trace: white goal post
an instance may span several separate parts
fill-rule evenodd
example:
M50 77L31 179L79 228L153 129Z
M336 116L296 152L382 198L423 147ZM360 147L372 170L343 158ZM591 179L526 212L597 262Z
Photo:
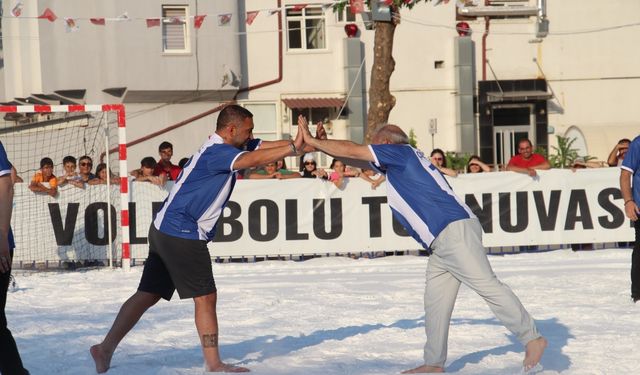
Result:
M14 267L39 269L83 265L121 265L125 270L130 268L129 217L129 190L127 166L125 106L121 104L103 105L0 105L0 138L15 170L14 201L12 224L16 241L16 252L14 258ZM90 168L90 172L96 172L96 164L106 176L106 184L91 185L82 181L79 175L71 178L65 170L63 160L67 160L67 169L72 163L68 160L75 160L77 167ZM48 181L55 185L56 191L38 192L33 189L34 180L42 179L41 163L47 164L49 159L53 162L53 173L57 178L47 177L42 186L52 188ZM77 179L77 183L66 183Z

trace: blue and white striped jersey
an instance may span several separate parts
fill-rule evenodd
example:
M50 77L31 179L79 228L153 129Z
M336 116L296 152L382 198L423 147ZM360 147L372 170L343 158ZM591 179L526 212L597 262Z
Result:
M181 238L197 240L211 241L215 234L216 224L224 209L234 188L237 170L232 169L234 162L242 153L246 152L224 142L218 134L214 133L202 147L189 160L175 182L174 186L163 204L154 221L154 226L160 231L168 235ZM247 143L247 152L258 148L261 142L258 138Z
M640 205L640 136L637 136L631 143L622 163L621 168L626 170L632 173L632 188L633 198L637 205Z
M427 249L442 230L451 222L475 217L471 210L454 192L442 174L425 156L421 151L404 144L381 144L369 146L376 162L371 163L374 168L386 175L386 183L388 198L388 203L394 215L411 235L416 240Z
M11 170L11 164L8 159L7 154L1 141L0 143L0 176L10 176ZM9 229L8 237L9 243L9 249L14 249L15 245L13 235L10 227Z

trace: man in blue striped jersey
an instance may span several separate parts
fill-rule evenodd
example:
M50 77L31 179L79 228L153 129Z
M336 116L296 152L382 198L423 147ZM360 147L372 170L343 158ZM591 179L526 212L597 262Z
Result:
M443 372L447 354L448 330L456 298L461 282L471 288L485 300L494 313L525 347L524 369L528 371L538 364L548 342L538 333L533 320L511 289L498 280L491 267L482 244L482 230L480 222L470 209L453 191L443 176L422 152L410 146L407 135L396 125L386 125L377 132L370 145L360 145L349 141L313 139L309 134L307 121L303 118L298 118L299 130L304 132L305 143L332 156L343 158L350 164L362 167L370 165L386 176L388 202L393 214L420 245L431 252L426 273L426 284L424 300L426 316L425 327L427 339L424 350L424 364L405 373Z
M248 110L236 105L229 105L219 113L215 132L187 162L151 226L149 233L149 252L137 292L124 303L111 328L101 344L92 346L90 352L95 362L97 373L108 371L113 353L118 344L137 322L146 310L157 303L161 298L169 300L176 289L181 299L193 298L195 305L195 322L201 343L207 372L248 372L247 368L226 364L221 361L218 346L218 325L216 311L217 295L207 243L213 239L217 222L232 193L238 171L272 162L296 154L303 145L302 132L292 141L263 141L252 138L253 116ZM317 136L323 136L322 128Z

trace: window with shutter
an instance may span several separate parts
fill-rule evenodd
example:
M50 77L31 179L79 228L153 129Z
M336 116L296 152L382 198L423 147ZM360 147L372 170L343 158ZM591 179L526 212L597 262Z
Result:
M163 48L163 52L168 53L189 53L190 51L189 41L188 14L188 6L179 6L171 5L171 6L162 6L162 26Z

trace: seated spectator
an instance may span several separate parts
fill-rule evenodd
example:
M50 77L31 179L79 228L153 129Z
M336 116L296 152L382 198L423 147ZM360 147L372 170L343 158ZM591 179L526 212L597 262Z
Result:
M288 169L286 165L286 161L283 159L276 161L276 168L280 175L279 179L283 179L300 178L301 176L300 174L292 171Z
M608 157L607 162L610 167L620 166L628 150L629 146L631 142L629 139L625 138L620 140L619 140L610 153Z
M549 161L542 155L537 153L534 153L531 141L528 139L521 139L518 144L518 154L513 156L509 161L506 170L527 174L532 177L538 176L536 170L547 170L551 168Z
M384 175L377 173L373 170L371 169L363 168L360 173L360 177L371 184L371 189L374 190L382 183L387 179Z
M76 158L72 156L65 156L63 159L63 175L58 177L57 180L58 186L63 186L68 183L69 184L79 188L84 188L84 183L81 176L77 173L76 169L77 165L76 162Z
M303 164L303 168L301 172L301 177L306 178L318 178L327 179L328 176L325 170L320 168L320 169L317 168L317 164L313 154L311 153L307 153L302 157Z
M96 177L88 181L88 185L94 185L107 184L107 170L106 163L99 163L96 169ZM111 185L115 185L119 184L119 178L115 175L109 171L110 176L109 177Z
M53 162L51 158L46 157L40 160L40 169L33 177L29 187L30 191L41 193L45 193L54 198L57 194L57 179L53 172ZM48 183L49 187L42 184L44 183Z
M172 164L171 159L173 152L173 145L166 141L165 141L160 144L158 149L160 157L154 170L154 175L159 176L163 174L167 176L167 180L176 181L182 169L179 166Z
M436 148L431 152L430 156L431 162L439 171L445 175L452 177L456 177L458 174L455 170L448 168L445 153L440 149Z
M91 157L85 155L80 157L78 161L79 169L79 174L83 182L87 182L97 177L91 172L93 164Z
M146 157L141 160L141 167L138 169L130 171L130 175L134 177L134 180L139 182L146 181L159 186L164 186L167 180L166 174L162 174L159 176L155 176L153 173L157 163L153 157Z
M475 173L490 172L491 168L486 164L476 155L472 155L469 160L467 164L467 173Z
M11 165L11 172L10 174L12 183L14 184L23 182L23 180L17 173L17 171L13 165Z

